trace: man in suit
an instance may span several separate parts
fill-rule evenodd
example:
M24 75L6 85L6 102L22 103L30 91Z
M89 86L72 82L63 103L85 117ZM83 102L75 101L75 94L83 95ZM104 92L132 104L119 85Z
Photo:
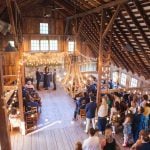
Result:
M41 78L41 73L39 72L39 68L37 68L36 74L37 86L37 90L40 90L39 87L40 82Z
M54 69L53 75L52 80L53 78L53 86L54 86L53 90L56 90L56 69Z
M92 121L92 125L95 130L95 114L97 106L96 102L95 101L95 97L93 96L91 96L90 101L86 106L85 111L86 109L86 127L85 132L87 133L89 129L90 121Z

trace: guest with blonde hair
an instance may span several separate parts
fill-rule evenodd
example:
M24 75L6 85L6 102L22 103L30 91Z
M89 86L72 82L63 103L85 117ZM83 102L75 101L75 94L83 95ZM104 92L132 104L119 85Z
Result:
M98 128L100 132L98 133L102 134L105 130L106 125L107 121L108 110L108 106L107 101L105 97L103 97L102 100L102 102L98 110Z

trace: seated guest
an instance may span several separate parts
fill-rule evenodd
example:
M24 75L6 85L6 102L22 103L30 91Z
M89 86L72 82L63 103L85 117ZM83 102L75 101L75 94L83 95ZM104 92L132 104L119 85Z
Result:
M146 132L145 133L142 137L141 135L141 144L139 144L136 148L136 150L149 150L150 148L150 133L148 131Z
M92 128L91 127L89 131L88 134L89 132L89 137L88 138L84 140L82 147L83 150L100 150L100 142L98 137L96 136L95 135L96 131Z
M41 105L41 99L38 93L34 93L32 97L33 97L33 101L40 103L38 104Z
M111 126L107 126L105 130L105 140L104 138L101 142L101 148L104 150L120 150L120 148L117 144L115 139L114 139L112 134L112 130Z
M95 114L97 106L97 105L95 101L95 97L91 97L90 100L91 101L87 104L85 109L86 113L86 127L85 131L87 134L90 125L90 121L92 121L93 128L95 129Z
M30 89L34 89L34 86L31 81L28 81L26 85L25 84L25 88Z

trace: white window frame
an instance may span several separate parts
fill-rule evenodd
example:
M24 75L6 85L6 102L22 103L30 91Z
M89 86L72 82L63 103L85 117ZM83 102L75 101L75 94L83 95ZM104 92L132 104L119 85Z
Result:
M31 40L31 50L34 51L39 51L40 49L40 45L38 44L40 44L39 40Z
M75 42L73 41L68 41L68 51L70 52L74 52L75 48Z
M40 34L48 34L49 32L48 27L48 23L40 23Z
M138 83L138 80L134 78L131 78L130 88L131 87L137 87Z
M114 82L118 82L119 75L117 71L113 71L115 72L112 72L112 81Z
M127 75L125 73L121 73L121 77L120 84L124 86L126 86L127 79Z
M58 40L49 40L50 48L50 50L55 51L59 50L58 49Z
M40 50L43 51L48 51L49 49L49 41L47 40L40 40Z

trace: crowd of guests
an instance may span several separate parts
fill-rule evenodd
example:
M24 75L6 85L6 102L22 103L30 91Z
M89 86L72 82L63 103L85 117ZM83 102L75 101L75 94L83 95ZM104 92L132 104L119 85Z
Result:
M48 89L50 86L51 80L53 83L53 90L56 90L56 70L55 68L53 72L50 72L49 66L48 68L47 65L44 69L44 73L39 70L41 69L37 68L36 73L37 88L37 90L40 90L40 83L43 79L43 87L46 89L44 90L48 90Z
M150 132L149 134L150 128L150 102L149 95L145 94L143 95L138 93L120 92L121 93L116 92L109 94L101 94L101 102L100 106L97 106L96 99L96 94L97 92L96 87L96 83L89 85L88 84L86 92L78 94L75 98L76 106L74 113L74 117L73 120L77 120L81 109L84 109L86 114L86 123L85 132L89 134L89 138L83 142L82 147L80 142L77 143L77 147L81 147L84 150L92 149L93 150L103 149L105 150L114 149L118 149L118 147L115 140L112 136L119 132L123 135L123 140L122 147L131 147L138 150L146 150L150 149ZM105 142L99 142L99 138L94 134L98 133L99 136L100 135L104 134L106 139L105 138ZM90 123L92 123L92 129L90 129Z

